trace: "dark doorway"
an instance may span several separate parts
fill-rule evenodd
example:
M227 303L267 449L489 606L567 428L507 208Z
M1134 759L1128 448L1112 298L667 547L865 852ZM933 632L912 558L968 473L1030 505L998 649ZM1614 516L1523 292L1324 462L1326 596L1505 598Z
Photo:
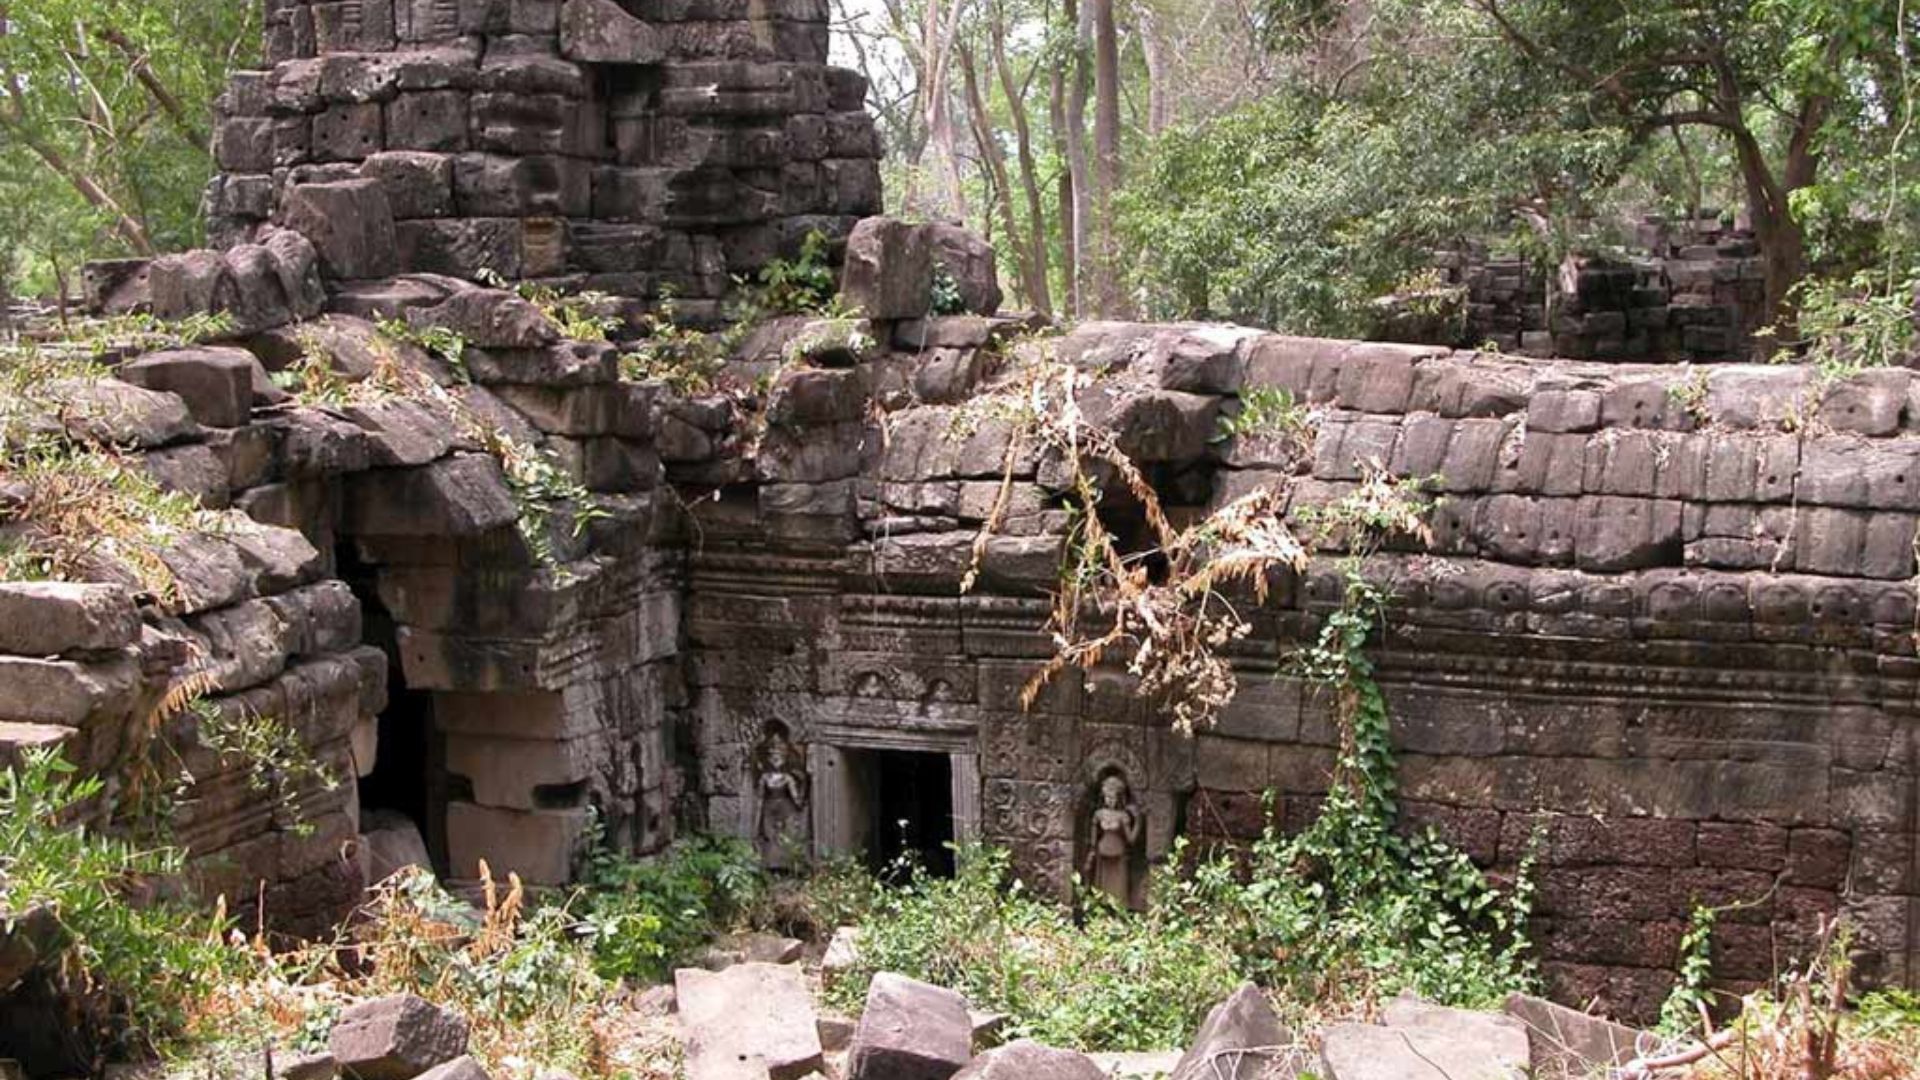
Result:
M871 789L867 855L870 868L878 873L897 866L904 856L935 876L950 877L954 874L954 826L951 760L946 754L887 750L874 750L862 755L870 758L868 775Z
M360 561L353 544L341 544L337 551L338 572L361 602L364 641L385 651L388 657L388 704L379 717L374 771L358 781L363 820L375 821L383 810L409 818L419 830L437 869L445 870L445 804L448 797L442 745L434 724L432 694L407 687L402 671L395 621L379 599L373 567Z

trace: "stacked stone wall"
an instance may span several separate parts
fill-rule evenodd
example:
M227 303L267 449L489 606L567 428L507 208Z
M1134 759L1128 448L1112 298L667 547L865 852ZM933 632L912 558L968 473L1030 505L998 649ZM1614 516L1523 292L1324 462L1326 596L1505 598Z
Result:
M826 65L828 8L824 0L629 0L499 0L467 4L436 0L272 0L266 10L267 69L240 75L221 100L214 147L222 171L208 192L213 234L221 247L252 242L272 222L314 237L330 278L377 279L403 272L550 280L641 301L672 293L687 311L711 311L732 280L796 249L810 231L842 239L857 218L880 209L879 138L864 109L865 79Z
M1724 224L1717 212L1692 220L1648 217L1636 225L1630 254L1570 257L1553 273L1543 273L1527 259L1491 256L1479 249L1442 252L1433 261L1450 288L1465 291L1457 300L1432 293L1387 304L1385 338L1475 347L1490 343L1497 350L1530 356L1639 362L1715 362L1753 359L1757 331L1766 324L1764 272L1753 232Z

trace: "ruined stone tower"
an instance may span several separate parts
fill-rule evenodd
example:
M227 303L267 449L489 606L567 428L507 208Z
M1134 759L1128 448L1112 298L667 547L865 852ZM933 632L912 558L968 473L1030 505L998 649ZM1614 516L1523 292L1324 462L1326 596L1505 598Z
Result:
M879 139L863 107L866 83L856 72L828 67L828 6L820 0L266 0L266 70L241 75L221 100L216 150L222 172L209 189L210 230L217 247L246 242L271 221L315 238L326 273L335 280L379 279L406 272L539 279L636 299L670 293L694 305L719 298L733 274L759 267L815 230L837 239L880 206Z

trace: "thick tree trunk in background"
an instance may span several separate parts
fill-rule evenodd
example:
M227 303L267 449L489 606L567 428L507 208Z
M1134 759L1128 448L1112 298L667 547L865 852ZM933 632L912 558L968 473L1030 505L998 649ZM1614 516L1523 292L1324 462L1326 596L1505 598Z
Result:
M1089 89L1088 54L1093 33L1092 5L1098 0L1066 0L1065 14L1075 28L1074 58L1067 75L1064 123L1061 128L1072 191L1073 213L1070 220L1070 260L1068 266L1072 315L1081 316L1095 309L1095 295L1092 291L1092 229L1093 205L1090 170L1085 143L1087 94Z
M1120 183L1120 81L1118 35L1112 0L1088 0L1093 22L1095 103L1092 196L1092 232L1094 249L1089 261L1092 272L1095 311L1104 316L1119 315L1124 305L1119 283L1117 240L1113 201Z
M994 194L993 201L998 211L1006 243L1014 253L1020 292L1035 308L1039 306L1035 297L1044 290L1044 280L1036 285L1031 259L1027 257L1031 249L1024 240L1013 213L1013 188L1001 148L997 140L976 71L976 59L971 47L961 45L959 55L964 86L973 120L973 129L984 172Z
M1792 339L1796 320L1792 291L1808 273L1807 246L1804 229L1790 211L1791 194L1812 184L1818 176L1819 158L1813 144L1825 112L1824 103L1816 101L1805 106L1789 143L1780 176L1775 177L1756 135L1743 128L1732 132L1752 224L1760 250L1764 275L1766 319L1780 330L1780 339Z
M1045 315L1053 314L1047 245L1047 225L1040 194L1024 91L1017 86L1005 47L1004 10L996 4L990 28L996 71L1015 132L1020 178L1029 218L1028 244L1023 256L1027 264L1031 289L1027 298L1036 311Z
M1077 298L1075 278L1077 251L1073 241L1075 233L1075 195L1070 170L1058 172L1055 185L1056 217L1062 252L1062 284L1066 314L1077 313ZM1066 130L1066 79L1063 65L1055 65L1050 73L1049 124L1053 139L1056 160L1067 160L1066 141L1063 134Z
M924 18L923 41L925 84L922 89L929 145L935 159L932 165L934 184L933 215L964 219L967 215L949 82L959 19L966 0L952 0L943 18L939 0L929 0Z
M1171 124L1171 99L1169 82L1171 78L1175 59L1172 46L1162 24L1162 16L1149 5L1143 4L1137 8L1137 19L1148 86L1147 132L1149 136L1159 136Z

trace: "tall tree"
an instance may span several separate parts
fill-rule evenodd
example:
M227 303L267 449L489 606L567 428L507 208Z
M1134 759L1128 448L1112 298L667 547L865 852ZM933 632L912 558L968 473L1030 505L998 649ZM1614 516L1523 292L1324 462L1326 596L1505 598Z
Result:
M1659 0L1636 4L1596 0L1463 0L1483 17L1486 26L1569 93L1585 98L1595 122L1620 128L1638 145L1676 128L1702 128L1716 133L1730 144L1762 255L1769 312L1790 322L1791 290L1808 272L1805 224L1795 212L1795 200L1818 182L1825 164L1823 149L1830 124L1884 124L1907 92L1899 80L1886 77L1897 41L1896 24L1908 6L1898 0Z
M46 208L29 219L0 222L0 244L44 264L58 247L63 261L76 263L91 254L185 246L199 238L198 197L213 166L205 120L230 71L244 62L258 43L257 11L252 0L217 0L185 5L162 0L0 0L0 165L0 181L29 188L14 199ZM55 207L72 204L84 212L69 214Z
M1094 310L1091 267L1095 257L1091 232L1093 213L1092 178L1086 150L1086 109L1090 78L1087 61L1093 35L1093 0L1064 0L1064 18L1072 36L1065 73L1065 110L1055 129L1066 161L1072 213L1067 218L1069 258L1067 268L1071 312L1077 316Z
M1004 0L1000 0L991 7L989 29L995 69L1013 128L1022 189L1026 203L1029 226L1027 250L1024 255L1030 287L1027 299L1039 313L1051 315L1053 310L1049 273L1047 220L1042 203L1027 106L1027 85L1015 79L1006 44L1006 8Z
M1099 315L1117 315L1122 308L1118 282L1117 253L1113 198L1120 185L1121 155L1120 72L1118 31L1113 0L1086 0L1092 21L1095 113L1091 204L1094 253L1091 259L1093 307Z

